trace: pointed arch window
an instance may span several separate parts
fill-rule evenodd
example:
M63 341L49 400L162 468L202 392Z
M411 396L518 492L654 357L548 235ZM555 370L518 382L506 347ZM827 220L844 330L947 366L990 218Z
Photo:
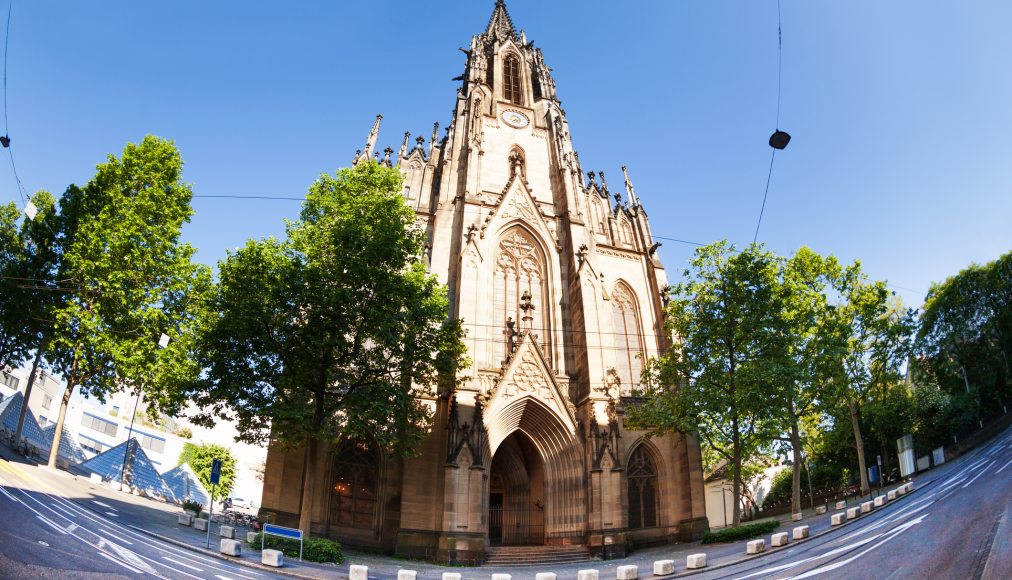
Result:
M379 482L379 468L378 455L372 445L346 440L339 447L333 456L330 515L330 523L332 527L349 528L368 530L375 528L377 493Z
M519 60L515 55L511 54L506 57L504 64L504 98L508 101L515 104L522 105L521 80L521 69Z
M505 332L507 319L512 319L515 330L523 330L521 298L525 292L529 292L534 306L532 325L533 332L538 336L538 342L546 354L550 352L550 321L547 266L545 257L539 246L527 231L519 227L514 227L505 233L500 240L496 258L493 285L493 322ZM491 363L497 365L506 358L506 346L508 341L505 336L493 336L495 346Z
M628 497L628 524L630 529L653 527L657 525L658 487L658 476L656 466L645 446L640 444L631 456L627 467Z
M617 364L616 369L618 376L621 381L623 395L629 395L630 391L638 388L642 374L643 354L642 335L636 300L633 292L626 284L620 283L613 292L611 298L614 332L613 337Z

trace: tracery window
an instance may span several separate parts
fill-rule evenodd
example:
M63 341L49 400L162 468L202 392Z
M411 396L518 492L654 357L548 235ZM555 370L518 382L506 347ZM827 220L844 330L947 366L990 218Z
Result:
M508 101L515 104L522 105L522 99L520 75L520 66L519 59L513 54L507 56L504 62L504 98Z
M520 308L522 295L529 291L534 308L531 325L540 345L546 353L550 352L550 314L548 310L547 268L545 258L538 245L524 229L515 226L501 238L497 252L493 285L493 321L505 332L507 319L512 319L517 332L523 329L523 313ZM496 336L493 363L497 364L505 358L507 340L505 336L501 339Z
M613 335L617 366L616 370L622 386L622 394L628 394L633 389L638 388L642 372L643 348L640 322L635 298L631 289L623 283L619 283L613 292L611 298L614 331Z
M374 529L379 473L378 457L371 445L346 440L339 447L334 456L333 465L333 481L331 489L331 525L361 529Z
M641 444L636 449L630 458L626 472L628 485L628 521L630 529L653 527L657 525L658 485L657 469L649 453Z

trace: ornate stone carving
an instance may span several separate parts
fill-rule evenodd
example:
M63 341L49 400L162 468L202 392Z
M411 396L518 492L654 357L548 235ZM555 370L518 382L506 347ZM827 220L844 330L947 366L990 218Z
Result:
M523 354L516 370L510 379L503 392L503 396L507 398L524 394L535 394L545 400L551 399L551 384L536 361L534 353L528 349Z

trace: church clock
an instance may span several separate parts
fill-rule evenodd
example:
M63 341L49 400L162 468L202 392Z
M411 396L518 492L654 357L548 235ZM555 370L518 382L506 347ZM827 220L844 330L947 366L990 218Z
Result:
M502 113L501 117L504 122L511 127L519 129L526 128L530 123L529 117L519 111L509 110Z

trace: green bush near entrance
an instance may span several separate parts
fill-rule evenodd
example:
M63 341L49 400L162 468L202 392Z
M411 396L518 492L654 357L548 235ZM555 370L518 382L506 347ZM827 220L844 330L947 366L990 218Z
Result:
M340 544L327 538L311 537L305 539L303 543L302 558L306 561L339 564L344 560ZM263 548L281 550L288 558L298 558L300 545L297 540L279 537L268 534L265 540L262 539L262 532L258 532L250 544L251 549L261 550L261 542L264 542Z
M750 539L763 535L772 531L780 526L780 522L776 520L771 520L752 524L744 525L738 527L725 529L715 532L706 532L702 537L701 544L722 543Z

